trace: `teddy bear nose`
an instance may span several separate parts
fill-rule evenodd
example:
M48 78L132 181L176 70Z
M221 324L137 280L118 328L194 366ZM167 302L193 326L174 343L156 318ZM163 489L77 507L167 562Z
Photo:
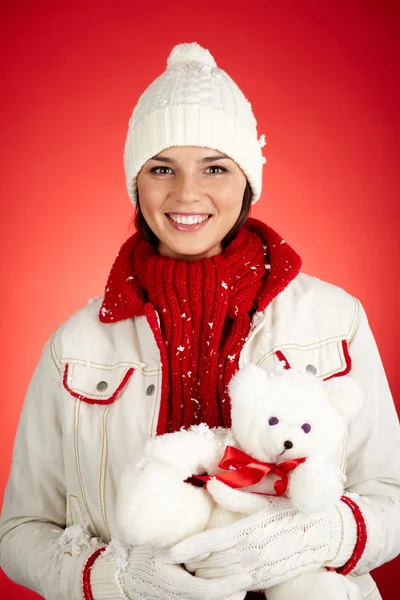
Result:
M285 449L291 449L293 447L293 443L289 440L288 440L284 442L284 445Z

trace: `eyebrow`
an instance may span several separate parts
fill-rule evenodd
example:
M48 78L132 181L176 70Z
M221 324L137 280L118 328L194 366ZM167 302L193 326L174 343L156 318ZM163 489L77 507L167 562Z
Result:
M225 159L229 159L230 161L230 157L224 154L220 154L222 155L218 155L205 157L196 162L200 163L204 163L213 162L217 160ZM154 156L149 160L153 160L161 162L172 163L176 163L175 159L173 159L168 157L158 156Z

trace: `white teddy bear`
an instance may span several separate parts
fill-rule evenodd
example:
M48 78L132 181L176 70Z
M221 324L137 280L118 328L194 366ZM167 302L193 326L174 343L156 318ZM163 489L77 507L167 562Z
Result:
M211 428L204 424L152 438L146 444L142 456L125 470L117 497L116 516L119 535L132 545L148 545L158 547L168 547L196 533L232 522L244 516L224 510L215 503L205 487L198 487L191 483L206 481L211 475L234 487L244 487L234 482L239 478L247 477L245 490L288 496L295 509L310 514L330 509L339 501L343 491L343 475L329 461L341 443L349 422L359 411L363 402L362 389L347 375L324 382L314 376L290 370L268 375L262 368L249 364L236 373L229 384L232 428ZM334 577L341 594L332 596L336 600L359 597L359 588L340 575L321 568L270 588L266 592L268 600L288 600L309 596L312 584L313 597L324 600L326 587L331 587ZM240 467L242 457L257 459L263 467L255 473Z

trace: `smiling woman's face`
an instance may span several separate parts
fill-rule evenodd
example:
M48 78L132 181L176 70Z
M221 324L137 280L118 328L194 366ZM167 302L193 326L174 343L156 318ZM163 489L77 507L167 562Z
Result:
M221 252L221 242L235 224L240 214L247 180L241 168L231 159L219 151L209 148L193 146L180 146L166 149L150 159L144 164L137 178L137 185L141 210L147 223L159 240L158 251L161 255L186 260L193 260L212 256Z

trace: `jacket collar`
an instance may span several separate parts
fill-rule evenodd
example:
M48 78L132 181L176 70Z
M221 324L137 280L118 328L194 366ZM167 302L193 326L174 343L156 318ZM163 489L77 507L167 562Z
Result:
M114 323L126 319L146 315L145 307L148 302L143 289L134 275L134 268L132 264L133 251L140 238L139 233L135 233L125 241L118 253L109 274L102 304L99 313L99 320L104 323ZM269 273L259 291L256 300L257 311L263 311L269 304L301 271L302 263L300 256L270 227L258 219L248 218L243 226L259 235L268 249Z

